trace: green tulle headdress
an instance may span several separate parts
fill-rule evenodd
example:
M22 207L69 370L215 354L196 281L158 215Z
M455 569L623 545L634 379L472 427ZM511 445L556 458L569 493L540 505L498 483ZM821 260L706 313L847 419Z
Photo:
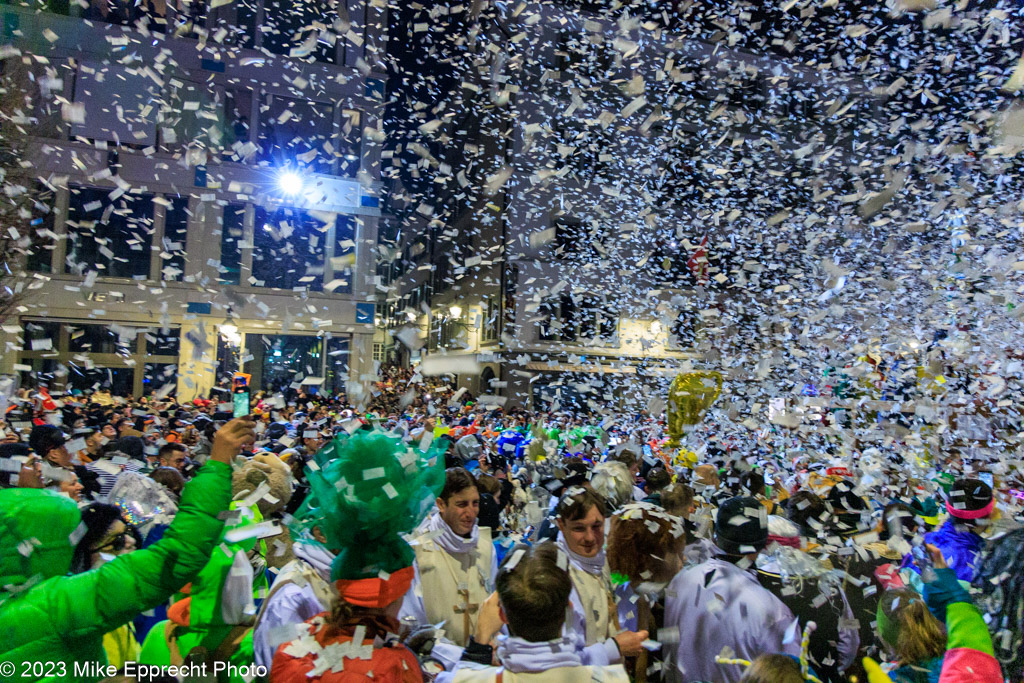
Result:
M349 583L363 579L387 579L388 575L412 566L415 552L401 536L415 529L431 510L445 482L444 458L434 447L424 452L409 446L396 436L380 431L357 430L354 434L337 437L317 454L308 467L307 474L311 492L291 523L293 538L313 541L312 527L318 527L324 538L322 545L337 555L332 565L332 581Z

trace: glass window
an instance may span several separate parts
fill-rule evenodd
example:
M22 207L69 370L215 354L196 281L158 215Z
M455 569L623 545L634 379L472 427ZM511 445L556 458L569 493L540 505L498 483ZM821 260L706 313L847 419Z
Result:
M53 231L54 223L54 192L44 185L37 183L35 196L32 201L30 230L28 242L27 269L31 272L52 273L52 257L56 244Z
M268 97L266 105L262 107L259 122L259 132L260 160L276 167L293 167L328 174L332 172L333 162L333 126L334 107L328 104L274 95ZM325 148L324 143L330 143L330 147Z
M255 145L251 150L247 148L251 138L251 131L249 117L252 106L252 90L242 88L225 90L225 100L224 111L226 119L226 124L223 128L223 137L218 144L223 148L222 154L226 159L237 162L242 162L249 158L255 150Z
M326 374L325 389L329 394L334 395L345 393L345 383L348 379L350 339L346 337L332 337L328 339L326 365ZM376 347L381 345L375 345L375 354Z
M96 269L101 276L145 279L149 277L153 222L153 204L151 194L123 195L112 201L110 190L105 189L71 186L67 221L68 251L65 272L81 274Z
M19 362L32 368L30 372L23 371L20 373L21 379L21 386L33 386L39 383L52 383L56 379L61 366L56 358L21 358ZM51 388L54 384L50 384Z
M240 368L240 356L238 347L225 341L224 337L218 334L217 363L216 378L218 387L231 387L234 373Z
M145 15L145 8L152 3L137 3L127 0L86 0L86 6L82 14L83 19L123 25L131 25L139 18Z
M613 342L617 331L617 318L606 303L595 297L585 296L575 319L578 326L578 338L593 343L609 344Z
M161 269L162 279L166 281L182 281L184 273L188 222L191 215L188 209L188 197L172 197L166 209L163 248L161 255L162 264Z
M274 54L286 55L300 59L312 59L326 63L336 63L336 47L337 33L332 29L338 18L334 3L327 0L308 0L298 4L291 0L264 0L264 23L262 27L262 46Z
M236 0L209 10L208 26L212 35L216 35L220 29L224 29L225 33L223 44L228 45L234 45L251 49L255 49L255 40L257 33L258 0Z
M143 395L158 391L165 395L173 395L177 382L177 374L178 368L176 363L146 363L144 366L143 383ZM170 394L165 394L169 389L168 385L171 385Z
M269 391L278 391L287 390L291 384L308 376L320 376L323 360L323 339L315 336L246 334L245 342L246 356L252 355L252 359L246 365L247 371L253 375L253 383L261 389Z
M491 341L496 341L500 336L501 321L499 301L498 296L486 298L483 303L482 312L482 340L486 342Z
M151 94L153 82L143 69L121 64L83 61L79 63L77 73L74 78L74 102L84 107L86 119L76 119L71 124L71 134L93 140L103 140L114 142L119 146L139 146L144 147L157 144L157 121L162 113L162 107L158 106L158 98Z
M355 255L354 249L355 217L338 214L335 221L335 235L334 256L332 260L332 270L335 283L330 289L331 292L340 293L351 293L353 281L353 270Z
M172 327L174 328L156 328L143 330L146 343L146 353L150 356L177 356L180 348L180 328Z
M95 368L89 369L74 362L69 363L69 370L67 378L67 389L91 392L102 388L110 390L113 395L128 396L133 394L134 384L134 368Z
M541 317L540 323L540 339L546 341L572 341L576 340L575 311L575 306L571 296L567 295L547 299L538 306L538 313Z
M236 285L240 283L241 255L240 245L244 236L244 225L246 208L244 204L229 204L223 209L220 257L220 267L217 281L223 284L232 284Z
M229 141L229 133L230 127L226 119L226 115L223 90L201 83L171 79L166 97L167 103L163 110L162 135L170 150L176 151L180 147L197 147L216 150Z
M362 126L361 121L361 111L345 109L343 113L340 133L337 139L337 156L339 160L339 168L338 175L345 177L356 177L360 169L361 143Z
M174 12L175 35L201 36L205 34L204 28L205 26L208 0L147 0L158 6L165 3L171 6Z
M61 325L57 322L25 322L23 351L39 351L44 352L52 350L57 351L59 347L60 331Z
M257 206L255 213L253 263L253 277L257 286L286 289L305 288L314 291L321 291L323 286L324 257L327 226L304 210L284 208L271 212Z
M70 14L70 0L22 0L18 4L23 7L28 8L35 12L45 11L66 16ZM1 4L9 4L5 2Z
M696 344L698 327L697 318L692 311L682 311L672 323L669 331L668 344L668 348L673 349L686 349L691 348Z
M109 327L102 325L67 325L70 337L69 346L70 352L113 353L135 352L137 348L137 331L133 328L120 328L116 333Z

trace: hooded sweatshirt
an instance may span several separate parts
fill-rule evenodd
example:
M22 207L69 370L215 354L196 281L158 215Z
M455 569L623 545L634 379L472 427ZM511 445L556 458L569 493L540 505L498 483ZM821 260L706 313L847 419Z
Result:
M42 678L30 677L18 680L95 681L99 672L74 669L88 662L106 663L102 636L164 601L195 577L211 556L224 523L216 515L227 507L231 497L230 467L222 462L209 462L184 489L179 513L161 541L146 549L122 555L94 570L67 577L80 519L77 507L69 498L48 492L28 489L0 490L0 586L6 587L0 594L0 662L51 662Z

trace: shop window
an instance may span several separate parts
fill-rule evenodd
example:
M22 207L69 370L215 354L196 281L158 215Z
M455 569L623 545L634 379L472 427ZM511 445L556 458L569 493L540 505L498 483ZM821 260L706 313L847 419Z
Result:
M22 238L27 240L27 254L26 267L30 272L51 273L52 269L53 252L56 246L55 235L53 231L55 214L54 197L54 192L42 184L37 183L35 193L31 201L31 219L28 238Z
M337 35L332 26L339 20L334 3L323 0L307 0L301 3L296 3L289 0L264 0L264 23L261 27L263 47L274 54L285 55L298 59L313 59L319 62L334 64L337 60Z
M69 332L69 350L73 353L84 352L106 354L118 354L135 353L137 346L137 330L133 328L119 328L116 333L110 326L87 324L82 325L68 324L67 328Z
M350 352L350 339L346 337L331 337L328 341L326 363L326 390L332 395L345 394L345 383L348 379ZM379 360L376 355L377 351L375 343L374 348L374 359Z
M324 344L322 338L316 336L247 334L245 344L245 357L250 358L246 365L246 371L253 375L253 383L260 388L269 391L287 391L292 383L311 376L315 377L322 376Z

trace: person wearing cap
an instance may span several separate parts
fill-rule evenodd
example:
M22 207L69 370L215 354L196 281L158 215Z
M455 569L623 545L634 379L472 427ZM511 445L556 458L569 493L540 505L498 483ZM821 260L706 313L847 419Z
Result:
M68 493L78 490L73 499L80 500L77 496L84 492L88 495L93 495L99 492L100 488L96 475L85 466L80 464L74 464L73 459L66 446L67 441L63 433L58 427L50 425L35 425L30 433L29 446L46 464L43 469L51 483L56 486L59 492ZM65 469L67 476L60 471ZM72 484L73 479L76 483Z
M403 442L379 431L358 431L350 437L338 437L326 448L334 452L317 454L323 465L308 473L312 491L308 504L317 512L296 521L292 535L307 542L318 542L310 525L315 519L327 549L338 548L329 574L335 596L330 609L293 628L293 639L280 645L274 657L269 679L276 683L337 682L368 678L397 683L420 683L423 679L417 657L397 640L399 608L413 583L415 554L402 535L413 530L431 509L431 504L444 485L443 460L434 449L425 453L408 449Z
M862 637L857 628L853 627L855 616L851 603L843 586L831 576L832 563L803 552L799 529L793 521L770 514L768 520L769 540L767 550L756 558L758 582L785 604L802 623L815 622L817 626L810 635L808 653L818 677L825 683L845 681L847 670L855 663ZM871 616L862 612L860 623L870 627ZM872 640L870 630L862 641L868 643Z
M943 554L949 567L956 575L958 580L970 583L974 577L977 558L985 542L978 532L986 525L994 509L995 501L991 487L980 479L957 479L950 487L945 505L949 518L936 531L925 534L923 542L936 546ZM903 559L903 567L917 570L913 562L912 555L908 553Z
M673 683L712 681L719 683L737 683L743 675L742 669L734 665L716 663L715 658L726 648L730 657L752 660L764 653L800 654L799 624L789 609L769 591L759 584L754 569L756 558L768 543L767 511L755 498L737 497L725 501L719 509L714 527L715 556L676 575L666 591L665 629L659 632L659 638L667 650L665 668L667 680ZM674 628L678 633L678 640L665 638L665 630Z
M66 447L66 440L64 434L58 427L51 425L35 425L30 433L29 444L33 451L43 459L56 467L68 469L72 468L72 457Z

